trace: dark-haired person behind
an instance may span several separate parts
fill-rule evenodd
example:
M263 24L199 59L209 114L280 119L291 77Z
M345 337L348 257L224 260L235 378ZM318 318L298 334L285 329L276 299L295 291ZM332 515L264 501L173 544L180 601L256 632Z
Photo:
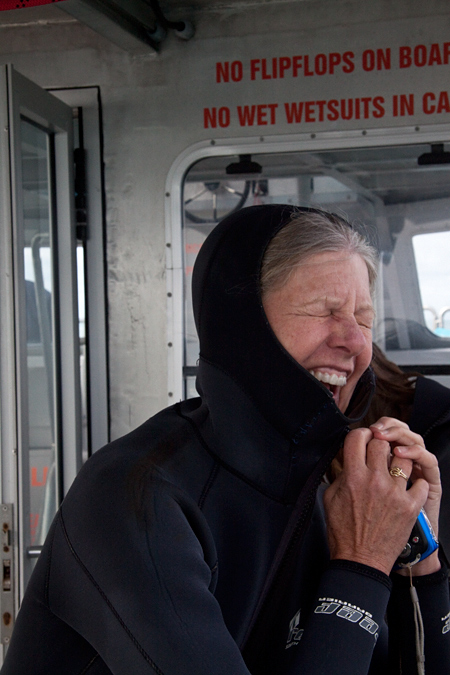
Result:
M157 414L136 430L96 453L84 466L57 514L25 595L1 675L141 675L155 673L162 675L355 675L423 672L420 647L418 667L409 579L392 570L422 506L437 530L441 490L437 460L405 423L388 416L369 428L348 429L366 414L373 388L371 331L377 259L371 247L341 218L313 209L264 204L239 211L221 222L205 241L196 262L193 279L193 302L200 343L198 398L183 401ZM423 618L427 675L450 672L449 600L446 568L435 552L411 568L411 581L417 590ZM329 487L323 478L342 445L344 468Z
M439 462L443 491L439 520L440 542L448 561L450 558L450 389L430 378L425 377L417 372L405 372L398 366L387 358L379 346L374 343L371 366L376 376L376 388L368 412L359 425L368 427L384 415L394 417L407 423L412 431L421 435L426 444L427 450L435 454Z

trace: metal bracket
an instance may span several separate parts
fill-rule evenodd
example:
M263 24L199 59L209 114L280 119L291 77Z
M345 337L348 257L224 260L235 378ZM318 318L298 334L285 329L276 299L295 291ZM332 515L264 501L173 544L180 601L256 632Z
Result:
M1 563L0 570L0 610L1 614L0 623L0 639L2 644L6 646L9 644L15 620L14 601L14 559L13 536L13 504L1 504L0 509L0 535L1 539L0 554L0 559Z

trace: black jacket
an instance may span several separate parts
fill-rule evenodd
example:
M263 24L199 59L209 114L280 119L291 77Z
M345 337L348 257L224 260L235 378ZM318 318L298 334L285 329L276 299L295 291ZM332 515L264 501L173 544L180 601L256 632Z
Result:
M106 675L142 675L149 673L164 675L318 675L399 673L399 653L405 664L414 661L412 611L404 578L392 581L377 570L347 561L329 561L323 510L321 477L343 441L349 423L364 413L373 384L370 370L364 375L350 405L351 418L339 412L329 392L286 353L275 338L264 315L258 290L259 266L266 244L290 214L290 209L276 206L244 210L218 226L202 248L194 278L194 300L201 344L198 386L201 396L162 411L132 433L96 453L82 469L56 517L26 593L1 675ZM449 609L445 572L421 578L418 588L426 629L428 675L442 673L442 663L449 663L449 635L444 631ZM281 561L277 560L277 549L287 530L289 544ZM386 630L385 615L389 611L397 630Z
M419 377L416 382L413 406L409 423L410 428L422 436L429 451L434 453L438 458L443 489L443 493L440 513L439 538L447 560L450 560L450 389L429 378Z

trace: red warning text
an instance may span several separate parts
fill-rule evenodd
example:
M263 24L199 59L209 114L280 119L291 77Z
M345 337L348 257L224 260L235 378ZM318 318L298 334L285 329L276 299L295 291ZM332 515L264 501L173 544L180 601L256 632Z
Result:
M314 56L306 55L283 56L270 58L253 58L244 66L244 62L236 60L216 63L216 83L241 82L245 76L252 81L259 80L271 80L289 78L296 78L300 76L313 76L332 75L337 72L351 73L355 70L354 53L350 51L342 52L321 53Z
M413 47L409 46L401 46L399 49L399 68L422 67L440 65L448 65L450 61L450 42L444 42L443 44L435 43L428 45L420 44Z
M278 107L278 103L270 103L268 104L255 104L251 105L237 106L236 110L238 122L241 127L276 125L276 111ZM231 108L224 106L219 108L213 107L204 109L204 128L225 128L229 126L231 121Z
M312 101L303 101L288 103L284 104L286 120L288 124L312 123L315 122L345 120L355 120L375 118L381 118L385 115L384 98L380 96L368 97L324 100Z

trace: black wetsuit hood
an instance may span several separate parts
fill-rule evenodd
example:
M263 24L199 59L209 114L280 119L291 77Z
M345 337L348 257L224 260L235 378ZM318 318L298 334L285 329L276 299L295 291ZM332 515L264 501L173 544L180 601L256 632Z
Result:
M262 259L269 242L282 227L288 223L295 212L317 210L274 204L255 206L243 209L231 215L218 224L203 244L196 261L193 274L193 299L195 319L200 342L200 357L197 387L204 400L208 398L206 369L217 369L230 378L249 398L267 421L286 437L291 438L304 433L304 428L324 408L343 425L361 418L368 406L373 388L373 375L370 368L361 378L348 409L349 417L340 413L330 392L292 358L275 337L263 309L259 282Z

